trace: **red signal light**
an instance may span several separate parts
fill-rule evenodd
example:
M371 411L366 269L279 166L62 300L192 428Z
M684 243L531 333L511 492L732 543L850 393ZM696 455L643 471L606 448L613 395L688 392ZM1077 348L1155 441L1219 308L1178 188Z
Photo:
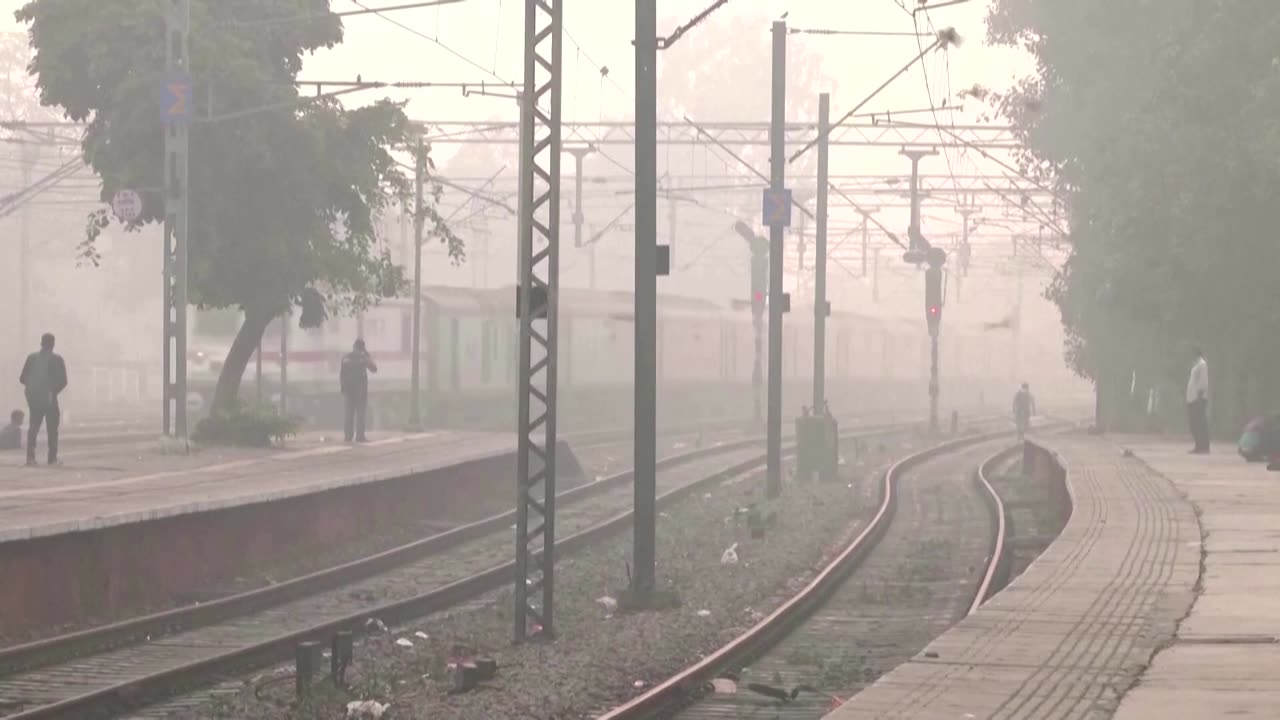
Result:
M928 306L928 313L934 316L938 315L940 311L940 307L936 306Z
M764 302L765 297L763 292L758 291L753 294L755 302Z

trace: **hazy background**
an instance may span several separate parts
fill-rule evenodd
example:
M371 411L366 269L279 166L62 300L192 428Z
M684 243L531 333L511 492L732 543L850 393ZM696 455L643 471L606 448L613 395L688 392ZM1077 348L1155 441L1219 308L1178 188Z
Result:
M159 381L161 240L156 230L125 236L110 229L102 243L103 267L76 267L75 254L87 212L98 206L97 182L87 168L0 221L4 262L0 263L0 338L1 404L17 406L16 364L46 330L55 332L69 363L73 389L86 390L95 367L137 364ZM660 57L659 120L768 121L769 22L787 12L790 27L910 32L913 19L893 0L826 1L734 0ZM307 60L302 79L493 83L521 78L523 6L518 0L471 0L455 5L347 18L345 44ZM1039 295L1051 272L1045 258L1024 251L1014 262L1011 235L1054 234L994 195L986 195L973 237L973 269L958 298L952 287L945 323L997 323L1011 313L1022 266L1024 362L1060 363L1061 332L1056 310ZM708 298L722 304L748 294L748 252L729 227L736 216L758 224L759 190L715 191L686 191L674 240L669 237L669 202L659 198L659 240L674 245L673 276L660 280L660 291ZM630 120L634 107L631 3L566 1L563 114L566 121ZM931 55L883 92L865 111L892 111L958 104L957 91L976 85L1001 89L1036 69L1027 55L985 46L984 0L919 15L920 32L953 25L965 41L961 47ZM813 121L819 92L832 92L832 115L838 118L920 50L915 37L790 36L789 120ZM505 211L446 188L442 204L469 245L467 263L452 267L440 246L428 246L423 264L426 283L497 287L513 284L515 274L514 219ZM587 189L583 205L588 237L618 216L619 221L594 247L594 285L601 289L631 289L632 267L630 147L613 146L586 158ZM905 264L878 230L869 247L882 249L877 278L862 276L860 234L849 238L833 254L827 290L836 308L921 320L922 272ZM832 150L831 174L877 177L840 180L860 204L885 206L876 218L905 238L908 214L903 178L911 167L896 147L842 148ZM373 90L344 97L350 106L387 96L408 101L408 116L425 121L516 119L513 100L463 94L452 88L407 91ZM486 192L515 206L515 146L460 146L439 142L432 147L439 174L473 189L506 166ZM25 39L11 15L21 2L0 0L0 31L4 33L2 119L58 119L37 105L24 72ZM750 177L721 150L659 147L659 171L673 187L745 183ZM32 179L44 176L75 151L5 142L0 148L0 195L22 188L25 151ZM585 288L593 283L591 250L572 248L572 159L562 160L562 284ZM955 149L924 161L921 172L946 187L954 177L987 175L998 181L1005 170L974 152ZM953 195L925 199L923 230L934 241L949 248L962 229ZM799 216L788 239L788 286L799 306L811 286L811 271L798 272ZM659 5L661 31L669 32L707 6L706 0L666 0ZM18 314L22 258L19 247L24 219L28 225L30 302L25 334ZM854 210L831 198L832 244L859 222ZM938 112L940 124L981 124L988 109L968 99L962 112ZM397 215L386 218L386 243L398 257L407 250L407 227ZM788 181L802 197L812 189L812 154L788 170L804 174ZM742 152L759 171L768 173L767 147ZM349 0L333 0L333 11L357 9ZM581 144L594 138L566 134L564 142ZM926 113L902 117L913 122L933 122ZM1048 263L1065 257L1046 245ZM812 226L805 263L812 264ZM395 3L367 0L371 8Z

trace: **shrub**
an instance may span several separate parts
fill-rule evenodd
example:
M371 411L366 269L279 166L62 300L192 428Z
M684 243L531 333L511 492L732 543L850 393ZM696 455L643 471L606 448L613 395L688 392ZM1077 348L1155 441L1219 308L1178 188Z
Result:
M216 410L197 424L191 440L202 445L226 445L248 447L270 447L298 434L299 418L279 414L273 407L239 406L230 411Z

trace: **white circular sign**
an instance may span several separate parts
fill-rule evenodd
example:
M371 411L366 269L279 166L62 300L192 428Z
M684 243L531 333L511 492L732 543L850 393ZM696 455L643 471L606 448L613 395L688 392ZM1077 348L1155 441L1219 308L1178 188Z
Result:
M204 403L202 395L197 392L188 392L186 398L186 404L188 412L193 413L198 413L203 409Z
M117 217L124 222L133 222L141 215L143 207L142 199L136 191L129 189L119 190L113 197L111 206Z

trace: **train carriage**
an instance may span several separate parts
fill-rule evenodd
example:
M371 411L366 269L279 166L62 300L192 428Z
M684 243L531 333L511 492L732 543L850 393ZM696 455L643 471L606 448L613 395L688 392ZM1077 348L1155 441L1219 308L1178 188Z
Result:
M514 288L482 289L432 286L422 290L422 331L419 348L423 415L427 423L460 427L510 428L514 424L518 339ZM681 422L751 416L754 405L752 383L756 333L749 308L729 309L705 300L663 295L659 298L657 351L660 416ZM412 301L401 297L369 308L360 318L333 317L320 328L288 331L289 409L314 425L335 426L341 416L336 371L355 337L364 337L381 370L371 378L371 416L376 427L401 427L408 418L412 349ZM561 428L626 426L630 421L634 367L634 304L629 292L564 289L560 292L558 382ZM836 310L828 317L826 335L827 392L833 407L856 406L871 411L916 411L928 406L929 342L923 319L881 318ZM1008 385L1007 335L947 322L940 340L940 369L949 391L966 397ZM789 415L811 399L813 310L799 308L785 317L783 352L783 375ZM191 386L207 400L239 320L222 313L199 316L194 324L193 351L205 360ZM279 323L274 323L263 339L264 399L276 400L279 386ZM254 396L253 362L245 378L245 397Z

